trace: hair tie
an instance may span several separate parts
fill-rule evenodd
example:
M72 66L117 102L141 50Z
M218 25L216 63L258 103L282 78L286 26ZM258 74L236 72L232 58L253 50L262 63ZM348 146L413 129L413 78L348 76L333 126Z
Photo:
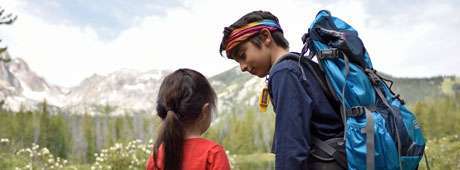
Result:
M177 119L179 119L179 115L174 112L175 111L169 110L167 113L167 117L170 115Z

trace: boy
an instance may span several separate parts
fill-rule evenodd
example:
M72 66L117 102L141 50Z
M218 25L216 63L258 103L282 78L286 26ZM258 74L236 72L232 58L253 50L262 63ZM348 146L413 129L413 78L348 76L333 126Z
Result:
M312 169L344 169L342 162L342 167L333 159L322 159L323 152L317 150L317 139L324 141L328 141L343 138L343 125L339 114L333 108L327 99L317 81L305 66L299 66L299 63L293 60L282 60L283 57L294 54L288 52L289 48L289 44L285 38L277 17L269 12L263 11L254 11L245 15L230 26L224 29L224 35L220 47L220 52L225 51L227 58L232 59L238 62L242 71L246 71L261 78L268 76L268 88L272 103L276 114L275 131L273 146L273 150L276 156L275 163L275 168L281 170ZM337 144L336 149L341 151L343 158L343 140Z

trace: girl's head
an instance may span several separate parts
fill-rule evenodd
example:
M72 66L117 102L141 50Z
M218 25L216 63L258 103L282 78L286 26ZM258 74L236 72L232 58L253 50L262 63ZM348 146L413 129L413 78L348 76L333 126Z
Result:
M165 77L160 87L157 100L157 114L163 121L161 128L154 147L154 155L155 161L159 146L163 143L164 151L164 163L165 169L172 170L181 168L183 147L183 143L185 136L186 129L199 129L201 134L205 132L210 127L212 109L213 111L216 107L216 95L210 84L204 76L198 72L190 69L179 69Z

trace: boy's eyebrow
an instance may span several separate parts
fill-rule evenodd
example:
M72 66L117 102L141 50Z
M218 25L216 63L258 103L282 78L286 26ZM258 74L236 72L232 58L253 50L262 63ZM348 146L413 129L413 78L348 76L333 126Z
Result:
M242 44L239 48L238 51L237 56L238 54L238 58L241 54L241 56L244 55L245 55L245 50L246 52L247 47Z

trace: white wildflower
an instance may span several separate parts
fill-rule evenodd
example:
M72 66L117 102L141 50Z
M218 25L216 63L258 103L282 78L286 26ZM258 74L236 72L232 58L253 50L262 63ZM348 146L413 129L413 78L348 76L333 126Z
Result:
M32 145L32 149L35 150L39 148L39 145L38 145L34 143Z
M9 143L9 139L5 138L1 138L0 141L0 143Z

